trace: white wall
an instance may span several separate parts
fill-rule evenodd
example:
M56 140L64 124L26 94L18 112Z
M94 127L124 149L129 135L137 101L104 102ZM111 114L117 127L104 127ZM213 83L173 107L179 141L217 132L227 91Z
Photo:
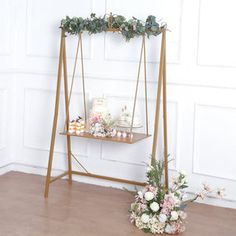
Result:
M180 169L185 169L189 175L190 191L195 192L204 180L215 186L224 186L227 190L225 201L219 202L211 198L208 202L236 208L236 121L236 53L234 26L235 18L235 1L231 0L220 1L180 0L141 0L119 1L111 0L89 1L67 0L36 1L30 0L1 0L0 15L1 24L0 53L0 158L1 174L11 169L28 172L45 174L47 164L53 113L58 56L60 19L66 15L87 16L92 12L102 15L111 12L129 17L134 16L145 19L148 14L156 15L167 22L171 31L167 36L168 108L169 144L171 157L175 159L170 166L171 174ZM84 36L84 45L87 94L90 100L94 97L105 94L113 105L113 112L117 112L123 101L131 101L133 94L134 82L136 78L138 55L140 48L140 39L135 39L128 43L115 34L100 34L92 37ZM73 150L88 170L100 174L143 181L145 170L143 163L147 161L151 150L151 139L132 145L109 143L90 140L73 139ZM158 54L160 38L153 38L147 41L148 53L148 77L150 121L152 127L153 121L157 73ZM66 168L65 139L58 136L54 164L54 174ZM71 71L76 40L68 40L67 48L69 59L69 71ZM79 180L118 187L122 185L83 178ZM76 84L75 99L81 100L81 82ZM63 128L64 109L61 109L59 127ZM139 110L143 108L143 93L140 93ZM162 154L162 142L160 141L158 154ZM76 106L72 104L72 112L75 113L83 110L76 111ZM140 89L142 91L143 82Z

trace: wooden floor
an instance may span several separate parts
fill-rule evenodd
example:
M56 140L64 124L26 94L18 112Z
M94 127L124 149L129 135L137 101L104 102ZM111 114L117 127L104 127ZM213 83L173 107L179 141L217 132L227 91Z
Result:
M45 200L43 197L44 177L39 176L14 172L10 172L0 177L0 236L85 236L119 236L148 235L136 229L136 228L129 223L127 210L133 198L129 193L119 190L74 182L71 188L68 184L66 180L60 180L51 185L49 200ZM188 216L187 231L181 235L188 236L236 236L236 210L214 207L201 204L193 204L187 208Z

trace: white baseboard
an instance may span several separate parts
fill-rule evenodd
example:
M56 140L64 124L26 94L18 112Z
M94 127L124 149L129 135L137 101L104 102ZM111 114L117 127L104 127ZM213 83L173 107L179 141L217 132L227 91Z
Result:
M126 184L109 181L104 180L100 179L97 179L89 177L74 175L73 178L74 181L91 184L107 187L117 188L119 189L123 189L124 187L131 190L135 190L134 186L133 186ZM25 164L19 163L12 163L12 170L21 172L25 173L41 175L42 176L46 176L47 168L43 167ZM54 177L61 174L65 172L65 170L59 169L52 169L52 174L50 174ZM66 179L66 177L63 178Z
M10 163L6 165L1 167L0 168L0 175L4 174L10 171L16 171L25 173L34 174L45 176L46 176L46 171L48 170L44 167L37 166L19 163ZM125 185L121 183L117 183L109 181L91 178L87 177L79 176L73 176L73 180L75 181L92 184L108 187L116 188L121 189L125 187L126 188L130 190L134 190L134 187L129 185ZM199 201L200 203L212 205L222 207L232 208L236 209L236 200L226 199L219 199L211 197L212 198L207 198L203 201ZM63 173L66 170L53 169L52 172L52 176L56 176Z
M232 208L236 209L236 200L228 199L221 199L216 197L210 196L212 197L207 197L203 200L200 200L202 199L195 201L202 204L204 204L216 206L228 208ZM189 193L188 192L189 196L194 196L194 194L193 193Z
M8 164L1 166L0 167L0 175L6 174L8 172L12 171L12 163L8 163Z

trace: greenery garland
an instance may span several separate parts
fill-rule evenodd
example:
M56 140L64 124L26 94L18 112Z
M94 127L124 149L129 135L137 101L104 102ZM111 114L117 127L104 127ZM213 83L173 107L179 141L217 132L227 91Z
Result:
M125 16L119 15L105 15L102 17L97 17L95 13L91 13L90 18L75 17L71 18L67 15L65 19L62 19L61 24L61 28L67 33L72 35L76 35L84 31L88 31L89 34L94 34L102 32L109 30L118 31L122 34L127 41L128 41L132 38L140 36L144 34L149 38L149 36L156 36L161 33L161 29L165 28L166 24L161 25L156 21L156 17L152 15L148 16L145 22L142 21L134 17L132 19L126 20Z

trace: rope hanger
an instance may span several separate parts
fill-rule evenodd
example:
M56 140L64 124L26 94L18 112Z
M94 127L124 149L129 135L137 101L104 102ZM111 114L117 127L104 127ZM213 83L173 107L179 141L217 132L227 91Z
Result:
M82 37L80 33L78 37L78 42L77 42L75 58L73 70L70 89L69 93L68 104L69 108L74 84L75 76L78 60L79 49L81 46L81 51L80 49L81 55L81 71L83 94L83 104L84 108L85 124L86 124L87 119L86 102L85 86L84 75L84 71L83 54L83 50ZM70 154L74 159L81 167L86 173L90 173L88 171L76 157L72 152ZM66 121L65 126L66 127L68 127L68 123L66 123L70 121Z
M140 56L138 66L138 71L137 75L135 91L133 105L132 116L130 130L130 134L133 134L133 128L135 112L137 100L139 84L140 80L140 75L142 62L143 60L144 72L144 84L145 106L145 118L146 124L145 128L147 137L149 135L148 124L148 110L147 89L147 75L146 70L147 72L146 65L146 50L145 35L143 35L142 38ZM81 75L82 80L83 100L85 122L86 125L87 123L87 118L86 99L85 86L84 65L83 47L82 38L82 34L81 32L78 36L78 40L75 53L75 57L72 76L70 89L69 94L68 103L68 107L70 107L70 104L74 85L75 77L78 61L79 49L80 51ZM71 152L71 155L75 160L85 171L85 172L89 173L85 167L79 162L75 155ZM65 128L69 126L68 125L69 119L65 124Z
M133 128L135 112L137 100L138 90L140 78L140 74L142 61L143 58L144 70L144 84L145 104L145 110L146 130L146 135L150 134L149 133L148 124L148 109L147 92L147 88L146 59L146 50L145 35L143 35L142 38L141 49L138 67L138 71L136 83L134 99L133 103L132 116L130 130L131 135L133 132ZM71 97L72 95L75 77L78 60L79 50L80 48L81 66L81 76L82 80L83 98L84 113L85 119L85 124L87 121L87 117L86 100L85 85L84 66L84 62L83 64L84 59L83 52L82 38L82 34L81 32L78 36L78 44L77 42L75 57L73 69L71 84L69 94L69 107L70 105Z
M148 137L148 109L147 92L147 83L146 66L146 48L145 39L145 35L142 36L142 40L140 56L138 67L138 72L137 76L136 85L135 91L133 108L131 125L130 130L130 132L132 135L133 127L135 112L136 104L137 100L138 88L140 79L140 75L142 60L143 57L144 61L144 85L145 103L145 109L146 117L145 115L146 123L146 134Z
M69 100L68 102L70 107L70 103L73 89L74 84L75 76L78 60L79 49L81 46L80 54L81 52L80 58L81 56L81 74L82 82L83 96L83 100L84 112L85 122L87 121L87 117L86 102L85 84L84 73L83 52L82 36L83 35L79 34L78 39L78 43L77 43L75 59L74 64L73 70L71 83L69 95Z

